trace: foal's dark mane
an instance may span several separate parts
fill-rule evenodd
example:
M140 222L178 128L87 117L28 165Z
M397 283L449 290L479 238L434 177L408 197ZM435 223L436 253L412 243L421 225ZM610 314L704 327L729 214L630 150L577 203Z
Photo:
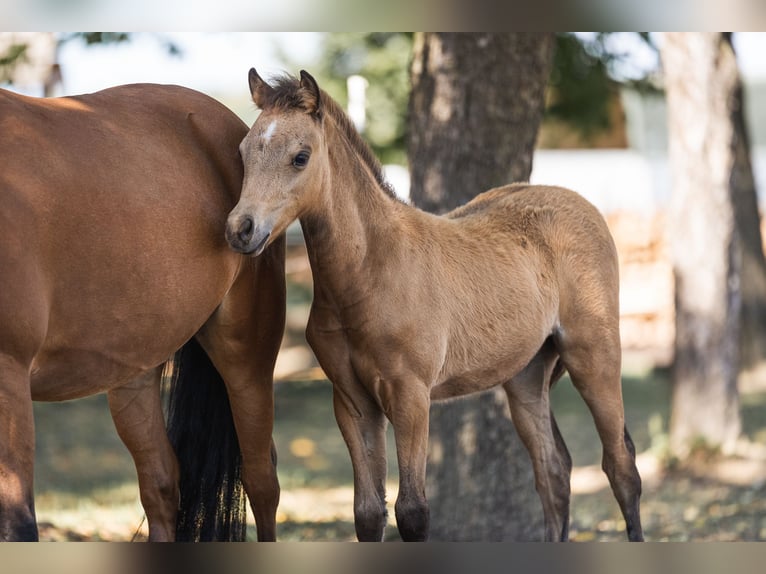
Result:
M361 136L347 115L334 99L329 96L325 91L320 89L321 105L325 114L331 117L355 152L372 173L376 181L382 190L391 197L398 199L391 185L386 179L380 162L369 145ZM280 109L307 109L308 105L306 92L302 88L298 79L289 75L284 75L275 79L272 84L273 90L267 94L264 107Z

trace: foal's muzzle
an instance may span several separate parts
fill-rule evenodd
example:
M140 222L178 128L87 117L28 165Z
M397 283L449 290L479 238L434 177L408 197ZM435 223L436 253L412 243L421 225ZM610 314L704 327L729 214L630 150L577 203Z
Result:
M271 230L256 227L253 218L247 214L237 222L227 221L226 232L226 238L231 248L235 251L245 254L259 255L265 249L271 234Z

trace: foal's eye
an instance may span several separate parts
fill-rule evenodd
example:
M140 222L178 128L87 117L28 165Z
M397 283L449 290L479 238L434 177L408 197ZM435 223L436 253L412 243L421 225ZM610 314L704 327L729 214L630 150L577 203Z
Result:
M297 168L304 168L307 164L309 160L310 154L305 151L301 151L293 158L292 165Z

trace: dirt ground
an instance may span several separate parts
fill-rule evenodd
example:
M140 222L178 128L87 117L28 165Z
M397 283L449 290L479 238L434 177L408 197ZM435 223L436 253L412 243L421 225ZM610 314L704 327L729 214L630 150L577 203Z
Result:
M657 399L665 395L663 380L626 379L625 388L629 406L628 421L640 454L638 460L643 482L642 515L646 538L652 541L750 541L766 539L766 454L764 450L766 391L750 392L742 396L746 435L735 456L697 460L685 468L665 466L656 453L661 451L665 408ZM42 475L38 482L37 502L41 539L53 541L114 541L145 540L146 530L130 459L110 427L105 401L100 397L70 402L61 414L53 408L39 409L36 416L43 421L39 442L48 444L39 457ZM284 541L353 541L351 469L348 456L332 416L330 384L325 381L281 382L277 389L277 427L274 434L280 456L279 470L282 493L278 516L278 538ZM599 449L592 426L575 394L562 383L554 394L554 409L575 461L572 483L570 539L580 541L625 541L624 524L598 463ZM397 473L393 459L389 464L388 500L390 517L386 540L399 540L393 518ZM77 434L88 427L101 438L95 442ZM65 441L64 427L75 434L80 443ZM255 539L252 523L248 535Z

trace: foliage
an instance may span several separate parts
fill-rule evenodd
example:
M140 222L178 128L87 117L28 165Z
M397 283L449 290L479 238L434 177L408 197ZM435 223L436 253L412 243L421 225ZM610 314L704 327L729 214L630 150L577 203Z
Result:
M356 73L368 79L367 126L364 136L384 163L406 163L405 143L407 124L407 104L410 86L408 73L413 39L412 33L327 33L324 38L319 64L315 75L322 86L344 106L347 102L346 78ZM629 59L629 54L620 48L614 33L598 33L591 35L562 33L557 35L553 67L549 85L549 99L545 115L547 119L562 122L575 130L587 141L595 135L611 129L610 106L618 96L621 84L641 90L654 90L651 77L626 77L619 72ZM652 49L657 51L647 33L632 33ZM282 53L283 60L290 63L290 58Z
M318 66L311 71L321 86L344 107L348 102L346 79L352 75L361 75L368 80L366 114L366 126L363 135L383 163L406 164L405 140L406 126L406 112L410 86L409 77L409 66L412 50L412 33L331 33L324 36ZM290 65L290 58L285 54L280 55Z
M129 41L131 37L129 33L121 32L78 32L65 35L61 41L66 42L80 37L87 45L115 43L120 43Z
M553 67L549 84L550 95L546 111L546 117L563 121L576 129L586 138L597 132L607 130L611 127L609 108L610 102L617 96L621 85L627 85L645 91L655 89L650 78L643 76L633 79L622 77L619 71L620 64L624 64L628 57L627 53L618 51L611 39L615 37L613 33L600 33L590 36L562 33L557 35ZM649 35L645 33L635 33L644 43L656 51Z
M318 67L311 71L323 87L344 106L347 102L346 78L357 73L367 79L367 121L364 136L384 163L406 164L405 142L407 125L407 105L410 87L409 72L413 39L413 33L329 33L324 35ZM626 84L641 90L654 89L650 78L642 77L629 79L621 76L618 68L628 60L628 54L621 51L613 33L580 34L562 33L557 35L557 43L549 86L549 95L546 118L565 123L575 129L586 139L611 128L609 107L618 94L619 87ZM89 46L130 42L136 34L127 32L73 32L59 36L59 44L80 40ZM14 45L4 54L0 54L0 82L12 82L13 67L25 57L26 45ZM167 39L157 35L158 43L171 55L182 55L179 47ZM656 49L647 33L633 33L650 47ZM282 52L281 57L290 68L296 67L287 54Z
M5 53L0 53L0 83L12 83L14 69L17 64L25 61L28 46L24 44L13 44L8 47Z
M586 137L597 131L606 130L610 125L608 103L616 95L618 83L606 73L607 64L602 52L587 50L581 40L570 34L557 34L553 66L549 83L549 100L545 110L546 117L561 120L574 126Z
M63 35L60 40L60 44L79 39L83 41L88 46L110 44L117 44L129 42L133 39L135 33L129 32L76 32ZM156 35L157 40L166 52L171 55L176 56L182 55L180 47L169 39Z
M131 41L134 36L133 32L74 32L60 34L57 39L58 47L72 41L81 40L88 46L126 43ZM10 45L4 53L0 53L0 83L14 84L15 67L27 61L28 53L28 44L19 43ZM174 56L179 56L183 54L178 45L166 38L156 35L157 40L167 53Z

